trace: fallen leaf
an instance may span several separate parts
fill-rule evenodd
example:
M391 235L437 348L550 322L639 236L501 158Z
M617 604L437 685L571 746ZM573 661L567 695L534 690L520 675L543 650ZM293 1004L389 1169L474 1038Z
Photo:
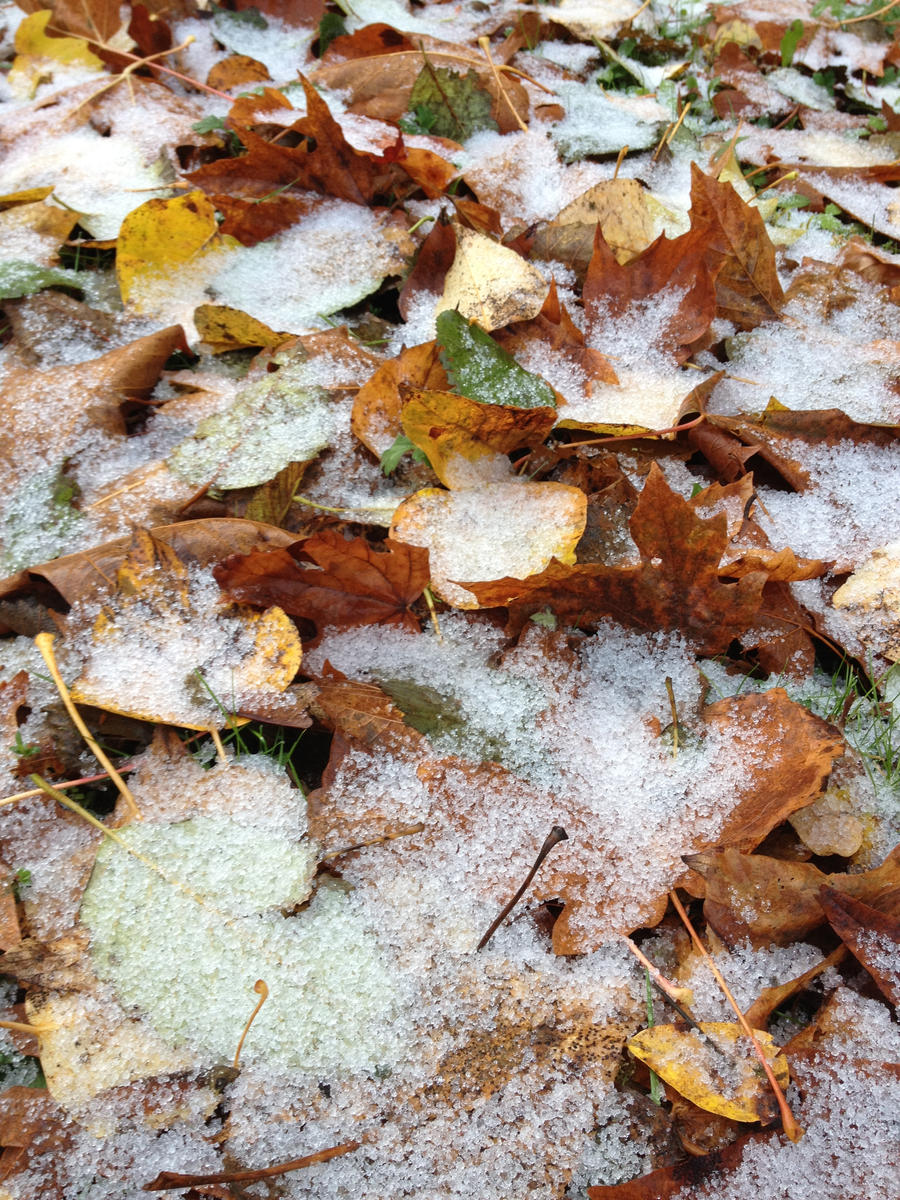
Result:
M117 589L106 601L92 627L92 643L81 672L71 690L75 700L142 719L201 729L228 725L244 694L283 692L298 672L302 647L295 627L283 611L271 606L264 612L229 616L217 611L207 594L191 592L189 572L169 545L146 531L136 531L133 548L117 570Z
M644 1030L629 1039L627 1049L678 1092L699 1107L737 1121L770 1123L773 1112L773 1099L769 1083L760 1070L758 1059L741 1025L737 1023L699 1022L699 1029L660 1024ZM781 1087L786 1088L790 1078L788 1064L771 1035L763 1030L754 1030L755 1037L762 1048Z
M523 368L474 321L467 321L456 309L441 311L436 322L437 342L441 349L441 360L447 372L452 388L462 396L484 404L499 404L522 409L546 408L555 409L556 403L553 389L540 378Z
M404 386L421 389L440 390L449 388L449 380L440 359L437 345L434 341L402 350L400 355L385 362L358 391L354 400L351 424L355 436L374 454L379 458L393 443L402 430L401 413L404 401L402 391Z
M834 592L831 602L834 607L844 611L852 621L861 642L869 650L894 662L900 660L900 542L895 542L873 551L869 558Z
M637 179L622 179L604 180L584 192L562 210L549 226L545 226L538 236L548 237L550 229L561 225L560 236L587 238L587 262L592 254L595 227L599 224L604 239L620 264L624 264L648 248L659 234L654 217L646 202L647 190Z
M253 551L247 555L232 555L216 567L213 574L229 598L240 603L268 606L276 603L283 611L315 622L320 633L327 624L342 628L382 623L399 624L418 631L419 621L411 608L428 583L428 557L425 552L388 538L385 550L374 547L363 538L347 540L338 532L327 530L287 549Z
M708 923L731 945L746 937L753 945L784 944L801 939L824 922L825 916L819 900L819 887L827 886L880 908L892 915L900 915L900 848L896 848L879 867L856 874L826 874L812 863L792 862L759 854L743 854L734 848L688 856L685 860L692 870L698 871L705 880L704 914Z
M444 291L436 307L436 315L456 308L467 319L476 321L486 332L517 320L530 320L540 312L548 292L548 285L538 271L514 251L503 246L485 235L457 226L457 253L445 279Z
M777 316L785 300L775 261L775 250L759 211L745 202L730 183L723 183L703 173L694 162L691 173L691 220L705 229L706 259L715 280L718 316L746 330Z
M519 407L496 402L484 403L448 391L415 391L409 392L402 411L403 432L427 457L435 473L444 485L451 488L473 487L486 480L486 471L493 477L510 475L511 468L506 456L518 449L539 445L548 436L556 421L556 407ZM511 389L516 388L514 375Z
M873 978L881 991L893 1005L900 1007L900 916L887 914L862 901L833 888L823 886L819 892L819 901L829 922L842 941Z
M512 481L491 483L462 491L422 490L400 504L393 517L390 535L401 542L428 548L433 590L450 604L462 608L493 607L480 601L474 579L506 579L508 587L522 586L520 581L543 569L553 558L563 562L574 557L574 550L586 522L586 499L580 490L560 484Z
M685 1189L697 1187L711 1187L718 1190L727 1185L727 1173L733 1171L741 1165L745 1152L756 1144L773 1140L776 1135L771 1132L753 1132L706 1156L696 1157L654 1170L649 1173L620 1184L587 1187L588 1200L672 1200L676 1197L684 1195Z
M760 606L764 574L750 574L732 585L719 582L718 567L728 539L724 515L706 520L697 516L689 503L670 490L659 467L653 463L630 523L631 534L641 553L641 565L616 568L594 563L570 567L555 562L523 584L512 578L490 583L470 581L481 607L509 607L511 627L520 629L530 615L547 607L563 620L589 624L607 615L635 628L679 630L703 653L718 653L750 623Z
M217 354L245 348L276 348L290 338L290 334L276 333L262 322L238 310L218 305L201 305L194 311L194 319L199 338Z
M52 77L62 67L86 67L101 71L104 64L90 49L86 41L80 38L47 36L46 30L52 14L48 8L30 14L21 21L15 33L15 43L16 55L8 76L11 87L19 95L25 98L45 73Z
M462 143L475 133L485 129L495 130L499 127L491 117L491 95L479 86L478 74L471 69L464 74L446 67L434 66L426 56L425 61L414 83L409 98L409 110L415 113L422 105L427 109L430 133Z
M709 234L706 225L698 222L686 233L674 239L661 236L645 250L624 265L620 264L607 243L599 226L595 234L594 249L584 282L583 301L588 321L595 322L623 317L634 306L646 303L649 299L667 291L676 292L680 297L676 310L660 332L657 348L664 352L686 356L690 345L706 332L716 313L715 281L719 265L712 266L708 261Z

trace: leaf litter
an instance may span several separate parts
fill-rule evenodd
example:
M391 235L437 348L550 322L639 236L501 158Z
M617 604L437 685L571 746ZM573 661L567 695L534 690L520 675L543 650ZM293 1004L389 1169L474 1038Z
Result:
M0 1196L140 1195L150 1183L226 1194L607 1197L885 1196L896 1194L898 855L896 530L897 324L895 12L858 6L725 8L562 4L552 11L359 0L338 16L316 4L208 12L58 1L50 11L3 7L2 212L3 527L0 859L4 961ZM693 907L716 963L788 1090L782 1110L704 959L676 920L679 895ZM64 680L105 751L120 758L120 800L79 740L33 640L52 629Z

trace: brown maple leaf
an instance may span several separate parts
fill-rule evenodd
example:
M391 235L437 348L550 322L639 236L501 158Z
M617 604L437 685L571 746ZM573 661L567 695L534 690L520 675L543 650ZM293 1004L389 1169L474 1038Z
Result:
M622 317L634 306L641 304L667 290L681 292L677 308L661 332L658 349L685 359L689 353L688 347L705 333L716 314L716 294L715 279L718 268L711 265L707 256L709 233L708 224L696 221L688 232L672 240L660 235L648 248L624 265L619 263L598 225L595 235L593 255L587 270L583 290L584 308L589 321Z
M775 317L782 307L784 296L778 276L774 248L758 209L752 208L741 198L730 183L721 183L691 164L691 219L703 226L707 262L715 278L718 315L746 330Z
M399 624L418 631L420 623L410 607L421 595L429 579L427 551L388 539L384 550L375 548L362 537L348 540L335 531L327 530L287 549L276 549L229 556L213 570L216 579L232 601L266 607L276 604L291 615L314 621L320 631L329 625L341 628L374 624Z
M512 629L520 630L531 615L548 607L564 622L585 625L607 615L641 630L679 630L704 654L719 653L750 624L759 608L766 574L752 571L735 583L723 584L717 572L729 539L724 514L708 519L699 517L690 503L671 490L658 466L654 462L629 525L642 559L637 566L614 567L593 563L568 567L556 561L542 572L523 581L510 578L484 583L462 583L477 596L481 607L506 606L509 610Z

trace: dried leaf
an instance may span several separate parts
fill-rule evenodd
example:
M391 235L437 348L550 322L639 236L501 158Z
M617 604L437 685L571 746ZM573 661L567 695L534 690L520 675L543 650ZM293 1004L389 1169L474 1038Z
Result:
M510 474L509 463L496 461L518 449L539 445L549 434L556 420L555 407L516 407L494 402L484 403L447 391L416 391L410 393L401 413L404 434L426 454L431 465L441 482L450 488L472 486L485 479L484 467L492 473Z
M677 1091L699 1107L737 1121L750 1122L761 1120L768 1125L772 1115L772 1095L768 1081L759 1069L758 1059L740 1023L700 1022L699 1030L671 1025L658 1025L642 1031L628 1040L628 1049ZM757 1040L762 1047L780 1085L785 1089L790 1079L788 1064L771 1035L765 1031L753 1030Z
M418 631L419 622L411 608L428 583L428 556L424 551L388 539L385 550L374 547L363 538L347 540L338 532L327 530L285 550L263 550L230 557L214 569L216 579L232 601L263 606L276 603L286 612L315 622L320 632L327 624L341 628L382 623L402 625Z
M492 607L479 601L472 577L491 580L506 578L508 588L521 587L521 580L541 570L552 558L564 562L572 557L586 522L586 498L580 490L560 484L516 481L484 484L476 488L457 491L423 489L397 507L391 526L391 535L400 541L428 548L433 590L449 603L461 608ZM459 580L471 581L461 587Z
M380 458L402 431L400 414L404 403L402 392L403 387L444 390L450 386L435 341L404 349L397 358L393 358L384 363L359 390L354 400L351 426L354 433L373 454Z
M714 177L704 174L694 162L691 173L692 221L705 229L707 263L715 279L718 315L744 329L752 328L764 321L773 319L780 311L784 298L775 261L775 250L759 211L746 203L730 183L721 183Z
M290 338L289 334L275 332L263 323L243 312L226 306L212 305L201 305L194 311L194 319L199 338L217 354L247 348L276 348Z
M459 226L456 231L457 251L452 266L447 274L443 293L436 309L437 315L453 308L488 331L515 321L532 319L540 312L548 292L548 285L538 271L514 251L503 246L486 236Z
M523 585L512 578L488 584L472 581L472 589L482 607L507 606L512 627L520 629L531 614L548 608L565 621L590 624L603 616L612 616L630 626L645 629L678 629L705 654L721 652L751 622L760 605L764 574L749 574L735 584L720 583L717 570L727 542L725 517L699 518L689 503L670 490L659 467L653 463L630 524L632 536L641 553L641 565L617 568L596 564L567 567L555 562Z
M639 305L666 291L681 293L678 307L660 334L657 349L683 356L687 348L706 332L716 313L715 280L718 266L711 266L707 258L708 230L705 224L695 223L688 232L672 240L661 236L644 251L624 265L620 264L607 243L599 226L596 231L593 255L586 274L583 291L585 311L589 320L614 319L627 313L632 305Z
M706 852L684 858L688 865L704 877L706 892L704 914L708 923L731 945L747 937L754 945L786 944L803 938L825 920L819 897L819 887L827 886L877 907L893 915L900 915L900 850L898 846L878 868L856 874L826 874L813 864L787 861L758 854L743 854L734 849Z
M852 621L862 644L871 651L895 662L900 660L900 542L895 542L873 551L869 558L860 566L832 596L832 606L843 611Z
M819 892L819 901L831 926L851 952L870 974L882 992L893 1005L900 1007L900 916L887 914L836 889L823 886Z

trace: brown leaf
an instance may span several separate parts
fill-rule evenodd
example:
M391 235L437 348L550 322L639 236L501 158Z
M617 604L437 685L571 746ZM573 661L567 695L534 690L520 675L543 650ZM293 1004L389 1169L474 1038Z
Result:
M568 360L586 378L585 390L589 395L595 382L616 385L619 381L610 360L599 351L586 345L584 336L575 324L565 306L560 303L554 280L540 313L530 321L517 322L495 333L495 341L514 356L537 341L552 354Z
M893 1005L900 1007L900 916L888 914L838 890L823 886L819 892L819 901L832 927L844 943L873 978L881 991Z
M13 1086L0 1093L0 1143L4 1147L0 1159L0 1177L5 1189L16 1188L16 1176L29 1171L30 1177L21 1181L26 1189L33 1190L34 1172L39 1172L41 1200L67 1200L65 1182L67 1173L63 1164L75 1140L79 1128L44 1088Z
M456 235L454 227L447 219L442 210L420 248L413 268L402 287L398 303L399 310L404 320L409 319L412 302L422 293L442 294L447 272L452 265L456 250Z
M819 887L827 886L877 906L881 911L900 916L900 846L879 867L859 874L826 874L813 864L787 861L756 854L746 855L733 848L686 856L686 863L705 878L706 886L704 914L708 922L729 945L746 938L757 946L772 942L783 945L802 938L823 923L825 917L819 898Z
M0 465L10 480L25 476L34 469L33 454L23 453L22 429L29 429L29 446L39 447L40 459L45 464L57 464L80 448L82 440L98 427L113 432L125 432L120 410L124 401L147 397L157 382L165 362L178 349L187 349L180 325L151 334L87 362L40 371L12 365L4 377L4 421L0 444Z
M685 1161L655 1170L646 1175L616 1185L587 1187L588 1200L669 1200L684 1193L684 1189L702 1185L718 1190L716 1183L717 1177L735 1169L741 1164L745 1149L757 1143L764 1143L776 1137L775 1133L759 1131L745 1135L722 1149L702 1157L692 1157Z
M641 565L615 568L593 563L568 568L557 562L524 582L508 578L496 582L464 584L478 596L481 607L502 606L509 608L511 627L520 630L530 615L549 607L563 621L586 625L610 615L624 624L647 630L679 630L704 654L720 653L751 621L759 608L765 575L749 574L735 584L722 584L718 577L719 563L728 541L724 515L705 520L697 516L689 502L672 492L657 464L652 465L630 524L632 536L641 553Z
M240 54L232 54L213 65L208 74L206 82L211 87L221 90L227 90L242 85L259 83L272 80L268 70L264 64L246 55Z
M837 967L846 956L846 948L840 945L830 954L801 975L781 985L762 989L758 997L745 1012L745 1018L752 1028L764 1027L773 1012L784 1005L787 1000L807 988L812 981L831 967Z
M589 320L612 319L625 315L633 305L642 303L668 290L683 292L676 311L660 335L659 349L686 357L686 349L706 332L716 313L715 279L718 267L710 265L707 258L709 231L706 225L695 222L688 232L675 239L660 236L648 248L624 265L619 263L598 225L595 237L593 254L586 274L583 291L584 308Z
M275 604L292 615L314 621L320 633L328 624L341 628L381 623L398 624L417 631L420 623L410 608L427 585L429 576L427 551L387 539L385 550L375 548L363 538L346 539L338 532L327 530L289 548L254 551L247 555L232 555L214 569L215 578L231 600L263 607Z
M258 546L286 547L296 539L286 531L254 521L234 518L204 518L155 528L149 531L156 541L168 543L182 561L208 566L234 553L246 554ZM94 598L111 590L114 577L123 563L131 545L132 537L123 537L85 551L63 556L20 573L7 582L8 592L28 586L30 576L36 576L49 582L69 604Z
M747 769L747 775L728 817L717 835L716 844L744 851L755 848L771 830L793 812L806 806L819 794L831 771L834 760L844 752L843 738L833 727L788 697L784 689L776 688L765 692L727 698L710 705L703 713L705 724L726 733L740 750Z
M0 860L0 950L7 951L18 945L21 941L21 931L19 925L14 889L16 877L12 869Z

